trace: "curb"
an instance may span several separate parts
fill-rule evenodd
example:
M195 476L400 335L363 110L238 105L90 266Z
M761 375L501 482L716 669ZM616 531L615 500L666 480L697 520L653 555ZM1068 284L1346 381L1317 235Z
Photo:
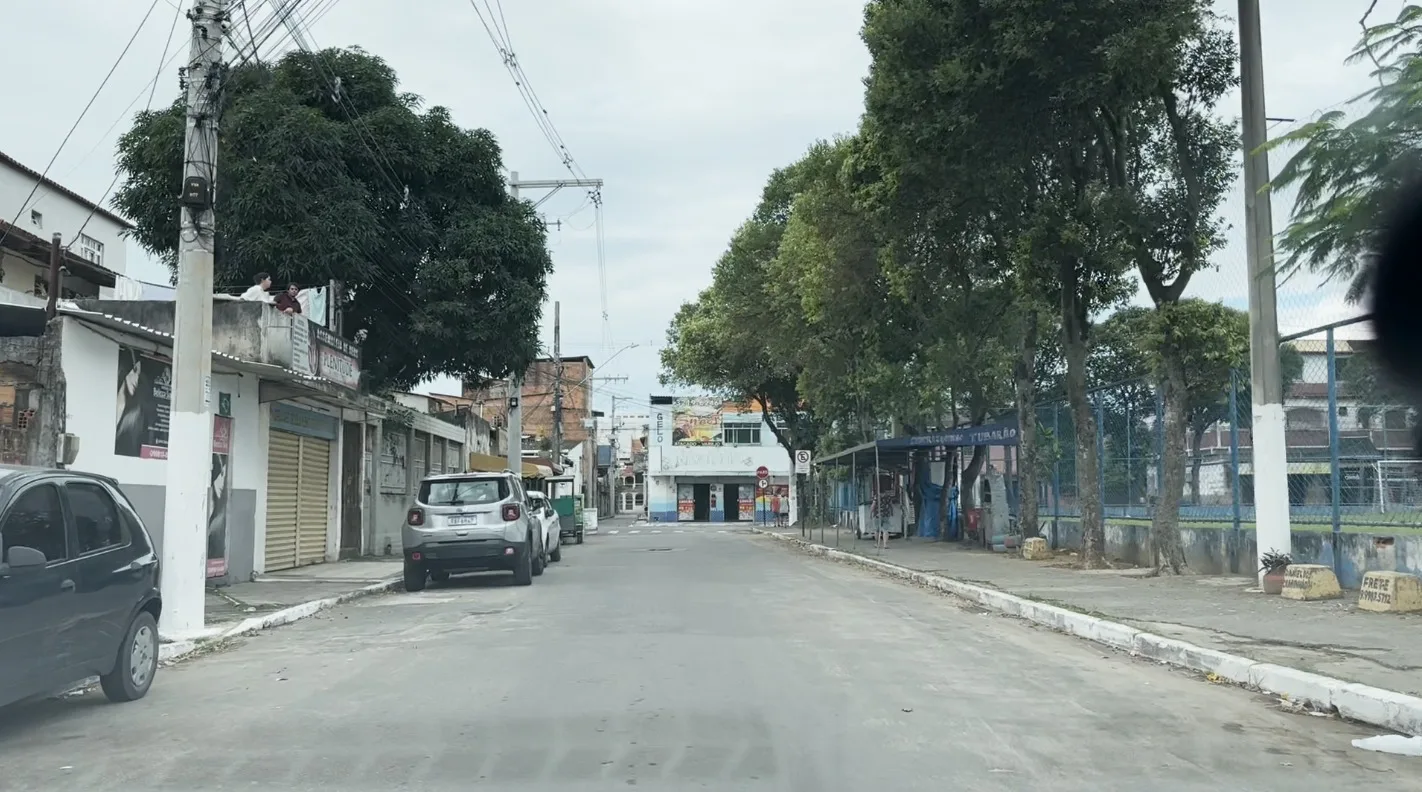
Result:
M807 542L800 538L752 527L753 532L768 535L829 559L855 564L966 599L994 611L1022 619L1137 656L1215 677L1242 687L1274 694L1319 710L1336 712L1344 718L1388 729L1411 736L1422 736L1422 698L1243 657L1146 632L1126 625L935 574L921 572L901 566Z
M195 639L181 639L159 645L159 663L168 663L191 655L204 646L223 641L238 636L251 634L261 630L288 624L310 617L322 611L362 597L394 590L402 585L402 578L393 578L334 596L306 602L280 610L246 619L234 625L222 628L213 636Z

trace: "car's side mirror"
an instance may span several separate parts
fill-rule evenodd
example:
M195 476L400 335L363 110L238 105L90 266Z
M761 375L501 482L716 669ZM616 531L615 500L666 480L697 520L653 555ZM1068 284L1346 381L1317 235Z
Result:
M47 562L46 556L39 550L24 546L15 546L10 548L6 558L8 566L12 570L45 566Z

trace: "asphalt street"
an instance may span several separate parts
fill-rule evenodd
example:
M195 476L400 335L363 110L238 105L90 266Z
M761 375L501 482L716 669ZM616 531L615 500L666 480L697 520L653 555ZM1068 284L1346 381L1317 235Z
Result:
M1360 783L1374 790L1418 789L1419 760L1358 751L1349 740L1377 732L1327 718L1289 713L1267 698L1200 680L1020 623L865 571L810 558L766 538L704 526L671 531L603 534L573 548L530 588L514 588L502 575L461 577L418 594L395 593L366 599L163 670L148 698L113 706L94 693L0 709L0 790L463 790L473 786L496 790L863 790L1329 790Z

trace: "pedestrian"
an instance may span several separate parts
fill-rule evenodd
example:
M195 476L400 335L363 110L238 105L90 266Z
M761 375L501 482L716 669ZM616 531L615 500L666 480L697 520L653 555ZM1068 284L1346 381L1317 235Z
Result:
M290 283L284 291L275 297L275 306L286 315L295 315L303 313L298 296L300 292L300 287L295 283Z
M254 285L248 288L241 296L241 300L265 302L272 302L272 299L268 292L272 284L271 276L265 272L259 272L254 277Z

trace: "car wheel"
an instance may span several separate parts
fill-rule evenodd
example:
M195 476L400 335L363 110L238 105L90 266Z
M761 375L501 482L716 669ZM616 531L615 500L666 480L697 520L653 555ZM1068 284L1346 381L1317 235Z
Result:
M516 556L514 570L514 584L520 586L531 585L533 576L532 566L534 553L531 546L527 546L523 551Z
M108 700L115 702L128 702L143 698L151 686L158 666L159 641L156 621L150 612L144 611L135 616L120 647L114 668L110 673L100 678L101 687Z
M559 537L549 557L550 561L555 563L561 561L561 540Z
M426 570L422 564L407 560L404 564L404 587L407 592L418 592L425 589L428 575Z
M450 573L446 570L435 570L430 573L431 582L439 583L441 584L447 582L450 578Z
M546 545L541 545L537 553L533 555L531 574L534 576L540 576L544 573L547 563L547 550Z
M584 541L584 535L582 530L579 530L576 535L575 544L582 544Z

